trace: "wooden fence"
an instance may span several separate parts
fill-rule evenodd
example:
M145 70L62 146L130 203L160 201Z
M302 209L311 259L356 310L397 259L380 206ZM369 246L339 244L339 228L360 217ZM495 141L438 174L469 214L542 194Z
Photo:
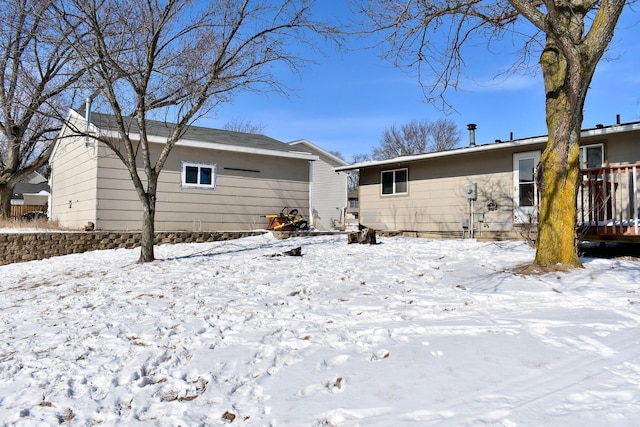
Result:
M11 216L13 219L17 219L24 214L28 212L40 212L47 213L47 205L11 205Z

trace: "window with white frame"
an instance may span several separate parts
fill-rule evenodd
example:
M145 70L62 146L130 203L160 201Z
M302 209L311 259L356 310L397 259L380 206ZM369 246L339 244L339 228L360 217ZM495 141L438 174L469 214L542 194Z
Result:
M383 171L381 171L382 195L389 195L404 194L408 193L408 168L399 169Z
M596 144L585 145L580 147L580 167L583 169L601 167L604 162L604 144L600 143Z
M184 189L215 189L216 181L216 165L204 163L182 161L181 182L181 187Z

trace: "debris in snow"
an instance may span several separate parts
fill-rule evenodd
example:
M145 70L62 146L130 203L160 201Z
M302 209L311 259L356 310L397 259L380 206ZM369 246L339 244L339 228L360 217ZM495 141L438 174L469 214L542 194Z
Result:
M268 257L292 256L302 256L301 247L297 247L290 250L280 253L278 253L266 255Z
M376 245L376 233L375 229L369 228L364 228L358 232L353 232L348 234L348 244L356 243L365 244L369 244Z
M236 417L236 415L228 411L226 411L222 416L222 418L226 421L230 422L230 423L234 421Z

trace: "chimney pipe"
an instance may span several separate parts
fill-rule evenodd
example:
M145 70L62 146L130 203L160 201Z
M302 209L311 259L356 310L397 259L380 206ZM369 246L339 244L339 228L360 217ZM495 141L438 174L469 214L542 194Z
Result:
M474 147L476 145L475 142L475 131L477 127L476 124L472 123L471 123L467 125L467 127L469 131L469 145L470 147Z
M91 115L91 106L92 100L89 96L85 100L85 117L86 127L85 142L85 146L89 147L89 134Z
M616 124L619 124L617 125L621 124L621 118L620 114L617 114L616 117Z

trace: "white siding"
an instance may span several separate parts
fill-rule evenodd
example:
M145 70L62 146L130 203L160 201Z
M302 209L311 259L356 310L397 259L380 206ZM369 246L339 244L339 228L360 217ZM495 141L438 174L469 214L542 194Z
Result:
M332 220L340 221L341 213L347 206L347 176L345 172L338 173L333 170L334 166L321 156L319 161L312 162L312 181L313 179L311 208L313 217L313 224L315 228L324 231L332 229Z
M73 136L64 133L58 138L57 145L50 161L52 169L51 182L51 204L50 211L52 220L57 220L61 226L73 229L81 229L90 221L96 223L97 191L96 186L97 160L92 146L86 147L84 138Z
M311 162L311 180L312 184L310 198L310 224L317 229L323 231L331 230L333 221L340 221L342 213L347 206L347 172L336 172L332 169L339 166L345 166L346 162L338 160L328 153L306 140L301 140L290 143L302 151L309 152L318 156L319 160Z

